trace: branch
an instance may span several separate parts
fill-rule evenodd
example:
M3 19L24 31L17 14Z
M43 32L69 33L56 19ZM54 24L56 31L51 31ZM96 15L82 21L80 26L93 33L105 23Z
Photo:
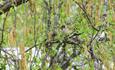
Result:
M0 47L1 50L1 46L4 40L4 33L5 25L8 13L7 11L6 16L4 19L3 26L2 25L2 29L1 33L2 32L1 36Z
M29 0L13 0L13 2L12 2L9 0L4 0L4 3L2 4L0 4L0 15L2 15L4 13L8 12L10 9L11 8L14 6L18 6L22 4L27 2Z
M84 15L86 18L88 22L94 30L98 31L100 30L95 27L94 26L92 23L90 18L86 11L86 9L80 5L76 0L75 2L84 13Z

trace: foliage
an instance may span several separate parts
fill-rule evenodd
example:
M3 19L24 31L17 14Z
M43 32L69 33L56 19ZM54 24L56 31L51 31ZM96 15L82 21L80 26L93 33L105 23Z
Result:
M14 2L5 0L0 2L0 51L5 53L5 55L4 54L0 53L2 57L0 57L0 60L4 60L0 62L0 68L5 69L6 64L13 62L13 64L8 66L14 70L14 69L29 70L78 70L104 70L105 67L108 70L114 70L115 68L115 55L114 51L115 47L115 39L115 30L114 32L115 24L115 17L114 19L115 9L114 10L115 1L113 0L101 0L103 1L95 0L43 0L23 0L26 2L22 2L22 0L15 0L18 2ZM21 59L16 59L17 55L16 57L14 54L4 50L5 46L6 47L14 48L15 47L20 49L20 54L19 52L18 56L21 55ZM5 11L4 8L7 9L6 7L10 8L10 10ZM6 5L4 4L9 4L10 2L10 5ZM30 49L24 49L28 47ZM2 58L6 56L9 56L5 58ZM33 48L35 48L33 53ZM113 67L110 65L113 64ZM12 6L10 7L7 6Z

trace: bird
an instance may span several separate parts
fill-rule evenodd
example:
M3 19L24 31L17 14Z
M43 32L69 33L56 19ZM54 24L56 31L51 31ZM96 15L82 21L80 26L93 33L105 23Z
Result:
M102 31L98 36L97 40L100 41L109 41L109 37L108 39L107 34L105 31Z
M72 29L71 31L66 25L62 25L61 28L62 33L67 34L67 35L71 33L72 33Z

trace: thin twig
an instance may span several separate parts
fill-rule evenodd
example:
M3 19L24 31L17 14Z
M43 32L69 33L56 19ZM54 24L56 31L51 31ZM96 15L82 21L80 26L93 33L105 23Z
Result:
M2 28L3 26L2 31L1 37L0 48L1 48L3 41L4 37L4 33L6 21L8 13L7 11L6 16L4 19L3 25Z
M81 10L82 8L82 12L83 11L86 18L91 26L94 30L99 31L99 29L95 28L90 19L87 13L85 8L80 5L76 0L75 2L80 8Z

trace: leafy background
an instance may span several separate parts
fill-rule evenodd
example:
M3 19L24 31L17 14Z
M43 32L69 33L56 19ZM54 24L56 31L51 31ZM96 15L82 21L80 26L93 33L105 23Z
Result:
M10 57L8 58L9 55L2 55L1 53L0 60L0 69L5 70L8 68L5 66L11 62L13 62L14 63L10 65L9 64L10 70L19 70L17 69L24 70L73 70L114 70L115 68L115 55L114 51L115 49L115 30L114 32L115 26L115 8L114 10L115 5L115 1L113 0L60 0L27 0L27 3L22 3L21 5L17 6L11 1L11 2L13 6L9 11L0 15L0 39L1 43L0 44L1 52L3 52L3 48L14 48L16 47L20 49L21 59L16 60L14 53L9 54L15 57L14 58ZM83 33L78 36L82 42L83 43L73 44L72 43L68 44L66 40L68 40L70 35L74 33ZM97 38L100 33L105 32L109 41L98 41ZM63 32L61 28L62 26L66 26L67 30L66 32ZM36 48L35 52L38 52L38 54L35 53L33 57L32 52L32 48ZM1 1L3 0L0 0L2 6L7 0ZM26 52L24 50L25 47L31 48ZM57 33L54 39L53 33ZM93 28L93 26L98 29L98 31ZM96 38L93 37L97 34ZM3 8L0 8L1 12ZM54 43L56 42L54 41L60 41L58 42ZM5 53L7 52L9 51L5 51ZM13 59L15 60L17 61L13 61ZM62 52L59 51L61 50ZM17 65L14 64L16 63Z

